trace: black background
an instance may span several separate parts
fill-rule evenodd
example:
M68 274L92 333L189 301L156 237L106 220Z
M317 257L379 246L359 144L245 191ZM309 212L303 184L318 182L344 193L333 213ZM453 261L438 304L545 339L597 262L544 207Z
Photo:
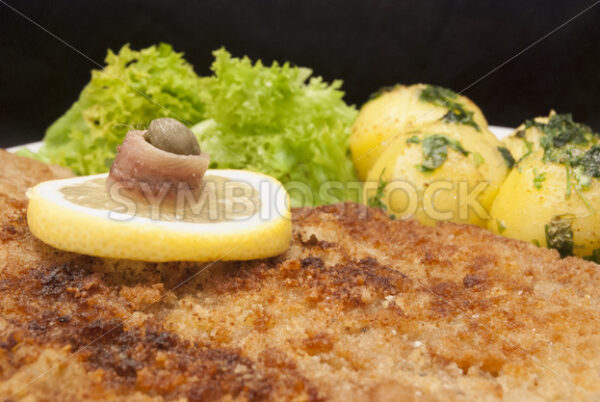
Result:
M343 78L347 102L359 105L377 88L395 83L429 82L461 91L595 2L552 0L519 1L507 0L468 1L316 0L295 1L271 0L236 1L226 0L196 1L71 1L3 0L95 61L102 63L108 47L117 50L128 41L135 49L162 41L172 44L176 50L184 52L199 74L207 74L212 57L211 51L223 45L235 55L246 55L266 62L288 60L299 65L308 66L328 80ZM600 130L600 8L599 4L465 91L479 105L491 124L513 126L532 116L546 114L552 107L561 112L573 112L575 119ZM45 129L71 105L89 79L93 63L0 3L0 148L41 139Z

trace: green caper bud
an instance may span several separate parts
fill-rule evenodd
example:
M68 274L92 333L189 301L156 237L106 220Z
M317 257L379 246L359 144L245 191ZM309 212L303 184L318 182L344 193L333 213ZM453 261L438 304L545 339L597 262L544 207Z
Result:
M200 155L201 151L197 139L191 130L183 124L176 120L171 118L159 118L151 122L148 129L144 135L146 141L156 147L164 151L180 155Z

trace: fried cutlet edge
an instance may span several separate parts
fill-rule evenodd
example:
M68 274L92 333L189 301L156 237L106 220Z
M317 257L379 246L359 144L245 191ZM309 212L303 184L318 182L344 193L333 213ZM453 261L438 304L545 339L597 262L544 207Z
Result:
M263 293L266 301L297 288L313 310L330 298L337 315L352 324L363 321L372 323L356 330L375 339L381 329L419 326L418 319L405 323L408 314L424 314L421 322L445 325L468 311L493 311L490 328L481 328L478 321L459 318L470 324L471 336L482 338L471 351L465 350L459 333L436 346L434 338L425 344L425 356L438 366L428 386L402 377L391 378L370 372L377 378L370 386L353 384L349 395L341 390L355 381L339 374L318 376L306 370L302 356L325 356L343 347L337 344L348 337L344 331L323 328L328 317L322 314L294 348L283 351L274 337L272 345L251 358L254 350L229 341L222 325L214 323L215 336L204 343L188 339L186 331L176 330L179 319L185 318L185 302L202 303L190 292L174 293L160 320L147 319L119 330L79 357L57 365L74 351L113 329L123 317L130 316L172 287L157 275L156 266L142 263L142 276L122 282L120 276L91 269L104 269L115 263L59 252L40 243L28 232L24 218L26 187L54 176L43 164L0 154L1 162L18 161L10 176L0 177L0 202L4 202L0 234L0 293L4 301L22 302L17 318L0 319L0 393L18 390L49 369L50 373L17 396L83 399L116 397L145 400L149 395L200 397L206 399L240 396L250 399L266 399L271 397L308 399L353 397L360 399L473 399L487 395L493 399L519 395L514 393L520 380L529 385L554 379L557 395L582 398L577 387L594 390L589 372L599 365L583 368L584 357L597 358L592 344L571 359L586 373L568 377L568 381L581 383L574 388L542 366L526 354L537 356L534 348L518 347L494 338L494 330L505 337L511 325L529 325L524 319L543 320L530 314L529 298L540 304L543 298L532 298L537 291L527 277L535 277L571 294L556 296L557 302L575 305L591 295L591 301L598 300L598 266L575 258L560 260L556 252L494 235L476 227L448 223L429 229L413 221L392 222L382 212L349 203L294 211L294 243L288 253L280 258L239 264L224 264L205 282L194 283L203 293L219 295L234 305ZM523 292L524 314L511 303L512 311L495 311L482 296L497 284L512 292ZM599 330L598 317L588 309L579 309L580 317L564 318L564 333ZM454 373L471 388L467 395L458 382L453 389L434 391L442 376ZM266 337L278 321L261 313L254 318L254 331ZM402 291L418 299L427 296L427 306L412 313L402 301ZM210 380L194 388L185 388L186 380L182 376L209 376ZM189 266L167 266L170 275L187 278ZM548 321L532 322L533 328L560 324L560 316ZM386 259L408 261L399 270ZM511 324L510 314L515 314L524 322ZM519 381L501 385L495 377ZM414 347L416 340L409 339L400 347ZM184 366L185 370L168 366L168 360ZM470 370L484 373L468 381ZM582 342L594 342L594 338L580 336ZM137 348L143 352L141 356L128 354ZM212 378L215 369L225 376ZM59 315L61 307L73 314ZM393 244L398 238L409 245ZM523 380L529 374L541 378ZM364 310L364 318L353 312ZM377 303L388 304L383 310Z

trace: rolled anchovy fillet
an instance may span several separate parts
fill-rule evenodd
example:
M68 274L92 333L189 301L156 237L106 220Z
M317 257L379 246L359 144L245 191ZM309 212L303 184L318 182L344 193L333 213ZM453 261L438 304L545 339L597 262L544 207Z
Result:
M204 175L209 166L210 156L202 152L198 155L180 155L160 149L148 142L144 137L145 131L132 130L127 135L123 143L118 148L118 152L107 180L107 189L110 193L111 186L118 185L136 197L147 198L150 191L152 195L160 194L166 190L165 199L170 199L176 197L178 191L188 190L194 193L202 191Z

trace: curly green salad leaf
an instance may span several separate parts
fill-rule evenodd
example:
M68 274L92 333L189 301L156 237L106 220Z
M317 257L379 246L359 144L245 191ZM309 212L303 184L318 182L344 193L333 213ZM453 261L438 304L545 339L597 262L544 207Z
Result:
M127 44L116 55L109 50L104 69L92 72L92 79L82 92L78 101L47 130L42 149L37 155L25 150L24 155L71 168L76 174L93 174L107 171L115 157L116 149L131 128L145 129L152 119L169 116L193 127L202 149L211 154L212 167L248 169L272 175L281 181L289 191L294 206L324 204L347 200L358 201L360 189L346 185L357 178L349 154L350 127L357 113L354 107L345 104L340 80L328 85L319 77L311 77L311 69L275 63L266 67L259 61L253 64L248 58L233 58L225 49L215 50L212 77L198 77L187 62L166 43L137 51L131 50Z
M253 64L248 58L233 58L224 48L214 52L215 60L211 68L214 76L208 91L204 93L206 114L212 118L192 128L198 138L202 149L210 153L213 168L230 168L255 170L274 176L284 184L288 190L294 206L324 204L347 200L358 201L358 190L349 188L346 183L357 180L354 167L349 156L349 137L351 125L357 113L355 109L344 102L340 80L327 85L320 77L311 77L312 72L309 68L293 67L288 63L265 66L259 61Z
M114 159L117 146L121 144L129 129L145 129L152 119L169 116L191 125L204 119L204 108L200 96L205 87L206 81L197 76L191 65L184 60L182 53L174 52L170 45L160 44L138 51L131 50L127 44L116 54L109 50L104 69L92 71L92 78L71 108L48 128L44 140L44 145L37 155L24 150L24 156L32 156L45 162L67 166L80 175L107 172Z

